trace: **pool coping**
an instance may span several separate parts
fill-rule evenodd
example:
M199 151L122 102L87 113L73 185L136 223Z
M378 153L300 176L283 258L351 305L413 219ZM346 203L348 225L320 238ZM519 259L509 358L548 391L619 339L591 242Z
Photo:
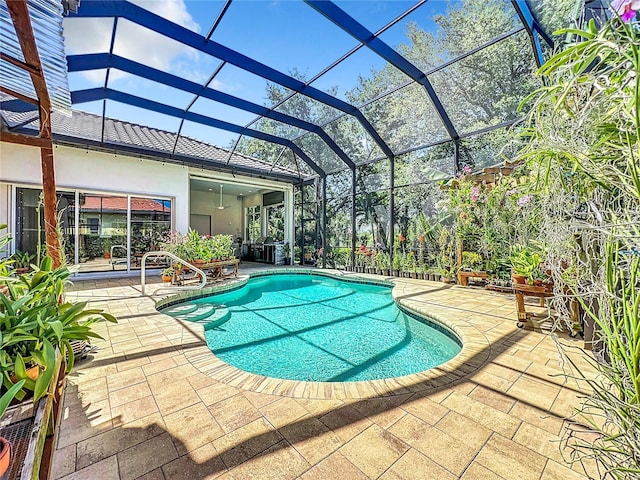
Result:
M456 356L444 363L425 371L387 379L341 382L322 382L279 379L251 373L239 369L219 359L206 345L204 324L197 323L166 316L188 327L189 337L185 341L192 341L195 334L205 344L202 348L185 350L184 354L189 362L201 372L220 382L249 391L300 398L317 399L355 399L396 395L433 390L457 383L477 370L488 361L490 354L490 342L482 332L467 321L434 314L422 306L400 297L404 288L403 279L394 277L380 277L372 275L332 270L274 268L252 273L227 283L204 288L196 291L183 291L159 300L156 304L157 310L182 302L242 288L250 278L279 274L310 275L327 277L357 283L392 286L392 296L400 308L449 330L461 341L462 349ZM423 281L426 287L434 282Z

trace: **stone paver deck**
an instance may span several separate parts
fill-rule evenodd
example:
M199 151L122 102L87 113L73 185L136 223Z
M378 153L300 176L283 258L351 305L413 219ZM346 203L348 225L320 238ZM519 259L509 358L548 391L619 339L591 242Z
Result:
M96 342L99 350L69 374L63 409L63 419L54 460L54 479L132 480L240 478L273 479L497 479L568 480L585 478L579 466L564 463L560 440L568 417L579 403L580 392L577 383L561 375L557 345L549 335L516 329L515 301L512 296L418 280L395 279L394 297L405 307L428 314L452 327L464 340L462 355L431 371L397 379L372 382L333 383L280 381L242 372L216 359L204 344L202 325L175 320L154 310L162 296L141 296L137 279L105 279L76 283L67 296L73 300L89 300L94 307L104 308L119 318L119 324L100 323L99 332L105 340Z

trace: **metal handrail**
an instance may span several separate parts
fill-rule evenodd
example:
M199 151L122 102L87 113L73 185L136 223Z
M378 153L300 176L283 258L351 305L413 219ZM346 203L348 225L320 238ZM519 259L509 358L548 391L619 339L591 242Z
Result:
M206 274L201 270L170 252L164 251L152 251L144 254L141 261L141 293L145 295L146 277L146 260L150 257L168 257L172 259L200 275L201 281L200 285L196 286L176 286L168 288L167 287L158 289L154 292L161 290L192 290L201 289L206 286L207 281L206 278Z

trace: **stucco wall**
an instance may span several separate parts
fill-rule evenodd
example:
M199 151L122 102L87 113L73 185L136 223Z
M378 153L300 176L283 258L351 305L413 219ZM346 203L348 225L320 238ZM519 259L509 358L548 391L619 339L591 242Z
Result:
M147 196L170 197L173 201L173 220L175 230L186 232L189 226L189 171L187 167L130 157L118 154L110 154L56 145L54 152L56 183L59 189L70 189L91 190ZM5 143L0 144L0 223L9 223L12 205L8 205L9 201L7 183L39 187L41 183L40 153L38 148Z

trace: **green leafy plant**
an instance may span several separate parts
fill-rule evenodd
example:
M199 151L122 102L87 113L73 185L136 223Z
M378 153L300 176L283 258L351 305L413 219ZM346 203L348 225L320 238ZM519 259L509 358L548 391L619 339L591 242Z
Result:
M384 252L380 252L375 255L375 262L376 268L377 268L381 270L386 270L390 268L390 258L388 254Z
M25 381L24 386L18 394L18 398L23 398L26 390L33 391L34 402L44 396L53 375L56 361L55 348L59 349L69 371L73 366L75 360L71 340L85 340L101 337L92 330L92 325L102 319L113 322L117 321L113 316L98 309L89 309L86 302L73 303L64 301L64 286L71 273L67 267L53 268L53 260L45 256L40 265L33 272L16 278L6 277L2 279L7 285L7 295L0 295L0 366L3 387L8 390L13 386L12 376ZM37 366L40 372L36 380L32 379L27 372L29 365Z
M483 259L481 255L476 252L464 251L462 253L462 263L461 267L466 270L475 271L481 269L483 264Z
M171 277L173 276L175 272L174 268L170 267L166 267L161 273L161 276L164 277Z
M597 469L597 478L634 480L640 476L640 365L638 361L640 346L640 161L640 33L635 22L626 24L615 16L598 29L592 21L585 31L569 30L562 32L579 40L550 59L539 71L545 78L544 86L530 97L529 127L525 132L527 144L522 156L536 175L538 191L546 200L540 220L545 223L545 237L549 244L549 255L559 261L549 263L554 279L564 291L570 292L586 312L585 325L594 325L593 344L594 358L582 354L577 362L570 353L565 356L579 385L586 385L584 399L567 431L565 441L572 450L572 461L586 461ZM571 320L568 312L562 312L562 300L554 303L567 323ZM632 9L628 12L633 18L636 12ZM561 266L566 259L568 268Z
M533 249L529 247L521 245L514 245L511 249L509 259L512 269L515 274L523 276L527 278L527 280L531 280L534 272L539 268L541 261L539 253Z
M15 268L29 268L32 260L35 258L35 255L29 253L16 250L14 254L10 258Z

